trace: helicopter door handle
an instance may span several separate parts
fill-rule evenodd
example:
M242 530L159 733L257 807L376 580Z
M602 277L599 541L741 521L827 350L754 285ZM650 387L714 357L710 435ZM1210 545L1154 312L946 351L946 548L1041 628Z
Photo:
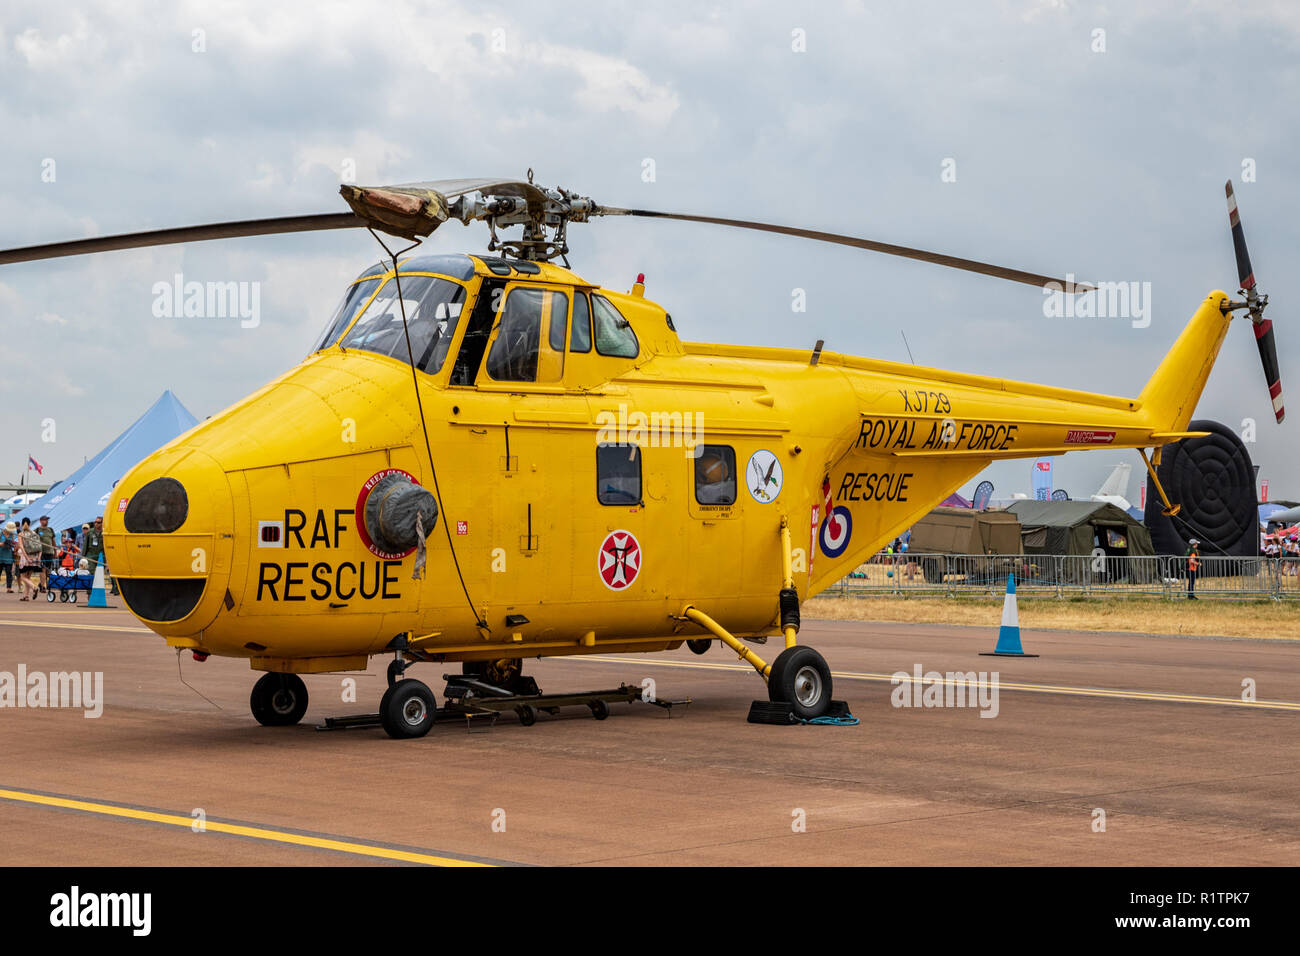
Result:
M331 609L340 609L349 606L345 603L330 602L328 606Z

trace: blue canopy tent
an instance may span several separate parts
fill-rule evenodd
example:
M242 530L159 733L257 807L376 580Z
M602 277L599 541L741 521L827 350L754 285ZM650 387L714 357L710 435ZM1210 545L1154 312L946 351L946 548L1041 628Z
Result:
M52 527L60 530L90 522L105 512L113 486L137 463L197 424L197 420L169 389L138 419L103 449L65 479L53 485L46 494L25 506L15 517L29 517L34 524L43 516L48 516Z

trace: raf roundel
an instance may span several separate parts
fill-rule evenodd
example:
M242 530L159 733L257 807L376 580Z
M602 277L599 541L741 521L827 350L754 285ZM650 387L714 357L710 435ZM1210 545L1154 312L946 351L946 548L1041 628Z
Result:
M607 535L601 545L598 553L597 568L602 581L612 591L622 591L629 587L636 579L641 568L641 549L638 541L630 531L616 530Z
M851 513L847 507L837 505L833 510L822 522L819 535L820 550L829 558L838 558L847 548L851 537L852 527Z

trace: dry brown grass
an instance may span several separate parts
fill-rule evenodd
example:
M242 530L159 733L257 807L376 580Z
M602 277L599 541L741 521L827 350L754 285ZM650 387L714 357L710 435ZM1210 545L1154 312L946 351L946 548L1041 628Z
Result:
M1023 597L1017 602L1020 627L1037 628L1300 640L1300 609L1295 604L1269 601L1238 602L1202 600L1192 606L1183 600L1137 599L1064 599ZM999 624L1003 600L999 598L898 596L894 597L842 598L833 597L815 598L802 604L803 615L810 618L888 622L981 625L995 631Z

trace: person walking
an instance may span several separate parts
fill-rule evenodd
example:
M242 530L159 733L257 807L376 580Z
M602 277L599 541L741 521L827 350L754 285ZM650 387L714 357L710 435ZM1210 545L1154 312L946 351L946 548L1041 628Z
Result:
M49 515L41 515L38 520L38 525L34 530L41 540L41 558L40 591L45 592L48 586L50 577L54 570L56 562L56 549L57 535L55 529L49 525Z
M1188 579L1188 600L1197 600L1195 593L1195 586L1200 564L1199 545L1199 539L1192 538L1189 542L1189 549L1187 555Z
M12 521L8 521L0 531L0 574L5 580L6 593L13 593L14 563L16 559L16 537L17 525Z
M18 538L19 566L19 582L22 593L21 601L35 600L38 593L41 570L41 539L32 528L28 518L23 518Z
M110 572L105 563L105 557L103 541L103 517L99 516L94 519L93 527L86 532L84 552L85 556L91 559L90 569L93 574L97 566L104 565L105 582L111 585L111 594L116 595L120 593L115 579L111 579Z
M103 560L103 548L102 517L97 517L92 526L87 529L84 535L84 544L81 551L90 562L89 569L93 575L97 567Z

